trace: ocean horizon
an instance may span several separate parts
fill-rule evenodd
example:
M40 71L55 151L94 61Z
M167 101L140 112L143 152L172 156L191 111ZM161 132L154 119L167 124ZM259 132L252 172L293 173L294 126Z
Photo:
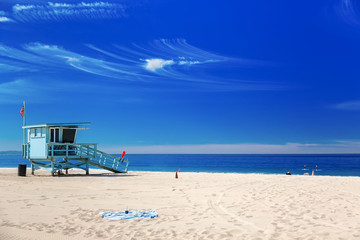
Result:
M182 172L200 172L223 173L245 173L268 174L285 174L289 172L293 175L302 175L307 174L311 175L313 170L315 175L332 176L360 176L360 154L128 154L127 157L129 161L129 171L177 172L180 168ZM30 168L30 161L27 159L23 159L21 155L0 155L0 168L17 168L18 164L26 164ZM90 168L95 169L97 168L90 165ZM116 157L121 155L114 154Z

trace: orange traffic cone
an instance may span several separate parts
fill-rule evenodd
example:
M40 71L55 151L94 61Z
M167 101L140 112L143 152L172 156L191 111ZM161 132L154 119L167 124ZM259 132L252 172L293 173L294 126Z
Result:
M312 171L312 176L314 176L314 171Z
M175 176L175 178L178 179L178 175L176 171Z

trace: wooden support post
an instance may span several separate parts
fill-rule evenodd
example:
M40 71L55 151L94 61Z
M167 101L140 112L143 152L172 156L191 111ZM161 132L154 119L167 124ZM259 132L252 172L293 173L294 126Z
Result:
M66 170L65 171L68 176L68 158L65 158Z
M31 164L31 174L34 175L34 171L35 171L33 162L30 160Z
M51 164L52 172L51 170L52 175L53 177L55 172L54 167L54 161L52 156L51 160Z
M89 175L89 164L88 163L89 159L87 159L86 162L86 175Z

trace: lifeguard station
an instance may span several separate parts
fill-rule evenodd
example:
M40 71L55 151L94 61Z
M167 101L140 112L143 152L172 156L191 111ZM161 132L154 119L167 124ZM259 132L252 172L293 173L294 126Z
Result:
M113 156L104 152L97 150L97 144L93 143L76 143L76 137L79 130L84 130L91 123L49 123L47 124L33 125L23 126L24 132L23 157L29 159L31 163L31 171L33 175L36 169L44 169L50 171L53 175L58 171L65 170L68 174L68 169L75 168L79 168L85 170L87 175L89 174L89 164L91 165L117 173L127 173L129 161L124 158L124 154L120 157Z

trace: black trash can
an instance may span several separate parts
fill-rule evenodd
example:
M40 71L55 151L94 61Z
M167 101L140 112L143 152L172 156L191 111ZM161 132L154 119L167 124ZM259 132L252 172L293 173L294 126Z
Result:
M18 167L18 176L26 176L26 169L27 165L25 164L19 164Z

